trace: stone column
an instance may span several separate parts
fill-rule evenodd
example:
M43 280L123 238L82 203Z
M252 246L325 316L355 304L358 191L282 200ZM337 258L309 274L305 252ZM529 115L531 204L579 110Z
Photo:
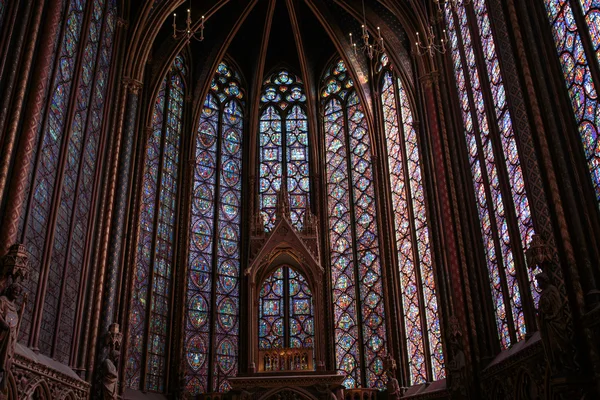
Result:
M4 254L10 246L16 241L19 221L22 213L26 189L33 166L33 152L39 127L42 121L45 104L45 96L52 68L52 62L54 50L54 40L60 28L62 2L58 0L49 0L43 31L40 38L38 59L37 58L30 85L23 85L30 88L25 110L23 130L18 141L17 152L18 156L13 167L10 190L6 191L8 169L4 170L4 161L0 179L0 200L4 194L7 199L5 214L0 230L0 254ZM34 44L30 43L26 54L32 54L35 48ZM8 159L12 151L8 149L4 158ZM15 144L13 140L12 144L7 142L5 148L11 147Z
M112 207L113 211L110 226L110 233L106 265L105 286L102 301L102 313L99 333L103 335L114 321L116 310L117 285L120 274L126 224L126 214L128 207L131 166L134 138L136 134L136 119L139 101L139 92L141 88L141 83L130 80L127 83L127 92L125 96L124 118L116 181L116 185Z

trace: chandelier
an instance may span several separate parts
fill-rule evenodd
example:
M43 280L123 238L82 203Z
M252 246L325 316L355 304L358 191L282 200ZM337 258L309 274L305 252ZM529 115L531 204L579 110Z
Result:
M418 31L416 32L417 40L415 43L415 53L420 56L428 55L432 57L437 53L444 54L446 50L447 37L445 28L443 31L443 37L437 42L434 32L433 26L430 25L425 39L422 41Z
M181 37L186 37L189 42L192 38L200 42L204 40L204 26L205 16L203 15L201 16L200 27L200 34L198 37L196 31L192 31L191 8L191 0L190 0L190 4L187 10L186 27L181 30L177 29L176 18L176 13L173 14L173 38L177 40L183 38Z
M361 26L362 32L361 37L363 42L354 42L352 33L349 33L350 43L353 49L355 56L357 56L359 51L361 52L365 52L371 61L374 57L378 57L385 52L384 40L381 34L380 27L377 27L377 37L369 33L366 22L366 18L364 0L362 0L362 12L363 22ZM371 37L373 37L373 41L371 41Z
M450 5L451 8L455 10L461 5L464 6L468 5L473 1L471 0L433 0L437 7L440 15L443 15L444 10L446 6L446 5Z

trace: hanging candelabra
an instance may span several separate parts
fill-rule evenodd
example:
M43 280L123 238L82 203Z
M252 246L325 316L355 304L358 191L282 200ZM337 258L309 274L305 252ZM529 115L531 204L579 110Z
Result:
M352 33L349 33L350 43L356 57L359 51L361 52L365 52L371 61L374 57L378 57L385 52L384 39L381 33L380 27L377 27L377 37L369 33L366 22L366 18L364 0L362 2L363 22L361 27L362 31L361 38L363 43L354 41ZM374 41L371 41L371 36L373 36Z
M455 10L461 5L464 6L468 5L473 1L471 0L433 0L436 5L438 9L439 15L443 15L444 10L446 7L446 5L450 5L451 8Z
M443 31L443 36L438 42L435 37L433 26L429 26L429 28L425 39L422 41L418 31L416 32L417 40L415 43L415 53L420 56L428 55L432 57L437 53L443 54L446 52L446 48L447 38L445 28Z
M186 26L184 30L177 29L176 17L176 13L173 14L173 38L176 40L186 36L188 41L192 39L192 38L198 41L204 41L204 27L205 17L203 14L201 17L200 25L199 29L201 35L197 36L197 31L192 31L191 8L191 0L190 1L189 7L187 10Z

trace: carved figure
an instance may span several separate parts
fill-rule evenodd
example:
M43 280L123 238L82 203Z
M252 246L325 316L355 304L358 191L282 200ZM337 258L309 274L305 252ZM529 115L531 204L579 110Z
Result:
M388 378L387 386L388 394L388 398L391 400L397 400L401 398L403 393L398 381L395 377L393 370L388 370L386 371Z
M116 400L118 397L118 371L117 367L120 354L122 335L119 331L119 324L114 323L109 326L109 331L106 335L105 340L105 348L108 353L106 357L102 362L100 375L102 380L101 387L102 391L101 400Z
M22 287L17 283L12 283L5 289L3 294L0 298L0 391L6 394L8 387L8 377L12 364L14 356L15 346L17 342L19 323L22 310L17 309L16 301L22 292Z
M102 400L116 400L118 397L118 372L116 366L120 353L116 350L112 349L109 353L108 357L106 357L102 364Z
M541 336L549 365L553 374L558 374L564 370L564 368L572 364L569 355L569 342L566 324L563 315L563 304L558 289L551 282L548 276L544 271L536 275L536 279L541 290L538 309L538 313Z

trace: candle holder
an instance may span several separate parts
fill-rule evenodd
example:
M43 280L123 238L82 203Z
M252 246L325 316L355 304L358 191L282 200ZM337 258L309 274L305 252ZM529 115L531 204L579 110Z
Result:
M421 39L419 32L416 33L417 37L417 41L415 43L415 54L420 56L429 55L430 57L434 56L436 52L442 54L446 53L446 44L448 41L446 31L444 28L443 32L443 36L438 43L435 36L433 27L430 25L424 43Z
M176 17L176 13L173 14L173 23L172 25L173 29L173 33L172 37L177 40L183 37L187 37L188 42L192 38L200 42L204 40L205 15L201 15L200 28L199 26L200 35L198 36L196 31L192 31L191 8L191 0L190 1L189 8L187 9L186 28L181 30L177 29Z
M361 52L365 52L371 61L374 57L378 57L385 52L384 38L382 37L380 27L377 27L377 37L370 34L366 24L366 19L364 1L362 1L363 19L363 23L361 26L361 33L362 43L354 42L352 33L349 33L350 42L355 56L357 56L359 51ZM371 42L371 36L375 39Z

